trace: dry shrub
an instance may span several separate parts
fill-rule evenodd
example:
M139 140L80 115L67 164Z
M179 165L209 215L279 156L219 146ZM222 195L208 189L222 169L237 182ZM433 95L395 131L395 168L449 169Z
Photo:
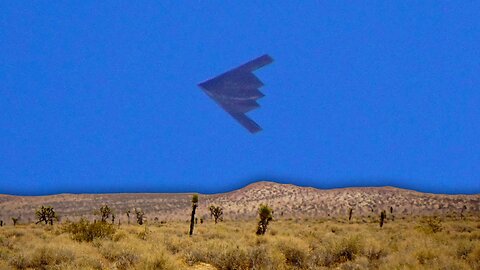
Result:
M342 232L342 229L337 226L332 226L331 225L330 230L332 233L337 233L337 234Z
M338 269L345 270L358 270L371 269L373 268L369 266L369 262L367 258L363 257L360 258L354 261L349 261L342 264L338 267Z
M62 248L63 249L59 249L51 247L41 247L36 249L27 257L23 254L16 254L12 257L10 261L10 265L16 269L27 269L31 268L36 269L48 269L53 266L57 266L66 263L70 263L75 259L75 255L71 250Z
M360 237L356 236L351 236L342 239L339 242L335 247L335 255L338 259L338 261L347 261L354 260L356 255L360 252L362 248L362 244L360 240Z
M416 258L419 264L420 263L422 265L429 265L433 263L433 261L438 259L438 256L436 252L431 249L422 248L416 252L415 255Z
M12 251L2 248L0 248L0 261L4 261L8 260L11 256ZM2 269L1 267L0 269Z
M388 254L387 252L380 242L374 240L370 240L365 243L363 251L363 255L371 262L373 261L377 261L383 257L387 256Z
M273 262L271 254L270 254L266 245L258 245L260 246L255 246L248 250L248 254L250 269L274 269L273 266Z
M25 234L24 232L17 229L10 229L12 230L5 231L3 235L7 238L16 238L24 236Z
M471 227L464 224L453 224L451 227L453 231L462 233L467 232L469 233L473 231L474 229Z
M66 223L63 227L63 231L67 232L72 234L72 239L80 242L84 241L91 242L95 239L111 239L115 233L116 229L115 229L114 225L103 222L98 222L90 223L87 219L82 219L77 222L70 222Z
M0 247L4 247L8 249L13 249L14 245L14 239L10 238L5 238L0 236Z
M480 245L477 244L469 254L467 260L472 267L472 269L480 269Z
M277 247L280 251L285 257L285 261L287 265L292 266L298 268L305 268L307 265L308 249L300 243L294 239L289 239L289 241L282 241L277 244Z
M74 253L70 250L65 248L59 249L51 247L40 247L33 252L32 257L30 261L29 267L37 269L43 269L48 267L46 266L58 265L63 263L67 263L73 261L75 257Z
M426 217L425 219L424 217L419 228L420 230L428 234L433 233L437 233L442 231L443 229L442 223L440 219L437 217Z
M6 261L4 261L0 260L0 269L11 269L11 265L10 267Z
M29 264L27 260L23 254L19 253L20 254L15 254L10 258L9 263L14 269L27 269L29 266Z
M267 242L269 242L267 237L256 237L255 240L255 245L265 245L269 243Z
M331 239L325 243L325 245L315 248L312 252L312 263L319 266L332 267L338 264L354 260L358 254L359 254L363 251L362 247L363 243L361 241L359 236L349 236L344 238L338 239Z
M473 243L469 241L462 241L458 243L456 249L456 257L463 260L467 258L468 256L472 251L474 247Z
M127 238L127 234L125 232L121 231L120 231L118 232L117 232L113 235L112 240L116 242L120 241L126 238Z
M77 258L77 260L74 266L73 265L73 269L84 269L101 270L105 268L102 264L98 259L98 258L87 256L82 256L84 257Z
M195 264L208 261L203 251L195 249L191 249L193 250L188 250L184 251L183 256L183 258L188 265L191 266L195 265Z
M192 239L190 237L187 239L183 239L179 237L175 236L167 236L169 237L165 237L163 243L167 251L168 251L173 254L176 254L182 251L186 251L190 250L193 243Z
M249 260L247 251L244 249L231 242L225 243L219 240L210 240L205 243L192 245L186 250L184 250L184 257L187 264L192 265L201 262L210 264L221 270L224 269L249 269Z
M249 262L247 252L243 249L238 246L234 247L229 247L223 252L216 253L218 255L211 258L213 259L210 263L215 266L220 270L241 269L249 269Z
M117 269L131 269L136 264L140 261L140 257L134 249L126 245L112 242L106 242L100 247L100 252L105 258L114 263Z
M161 253L150 258L142 265L141 269L150 270L165 270L170 269L174 270L179 268L163 253Z
M479 241L480 239L480 231L477 231L473 232L468 235L468 239L472 241Z

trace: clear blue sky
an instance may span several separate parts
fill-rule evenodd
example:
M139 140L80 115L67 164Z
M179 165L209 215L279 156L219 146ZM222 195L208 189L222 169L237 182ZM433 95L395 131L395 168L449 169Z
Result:
M453 193L480 193L480 2L470 1L208 1L0 1L0 193L19 194L49 194L63 192L168 192L195 191L206 193L227 191L257 180L269 180L325 188L353 186L390 185L430 192ZM253 136L220 108L197 87L198 83L265 53L270 54L276 61L256 73L266 85L261 90L267 96L260 100L261 108L248 114L265 129Z

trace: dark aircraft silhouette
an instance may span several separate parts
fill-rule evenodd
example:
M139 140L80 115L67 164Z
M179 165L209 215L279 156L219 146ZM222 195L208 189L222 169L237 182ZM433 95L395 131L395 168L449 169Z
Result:
M252 72L274 61L269 55L263 55L240 66L224 73L214 78L198 84L200 88L227 112L242 125L252 133L263 130L258 124L244 114L261 106L255 101L265 95L257 89L264 85Z

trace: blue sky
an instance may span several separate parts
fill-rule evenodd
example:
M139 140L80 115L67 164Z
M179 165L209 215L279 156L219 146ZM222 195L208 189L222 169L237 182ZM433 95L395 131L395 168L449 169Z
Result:
M480 3L472 1L358 1L54 1L1 1L0 7L0 193L17 194L87 193L100 192L170 192L193 191L207 193L227 191L257 180L269 180L323 188L390 185L435 193L480 193L480 45ZM267 96L260 100L261 108L248 114L265 129L253 136L222 110L197 87L198 83L265 53L271 55L276 61L256 73L266 85L260 90Z

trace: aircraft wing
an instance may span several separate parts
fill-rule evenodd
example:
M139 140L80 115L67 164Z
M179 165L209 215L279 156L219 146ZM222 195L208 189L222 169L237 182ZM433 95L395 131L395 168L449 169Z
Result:
M263 55L240 66L224 73L216 77L201 83L197 85L209 96L236 120L243 126L253 134L263 129L245 114L246 113L259 107L259 105L256 100L265 96L258 89L264 85L252 72L274 61L269 55Z

